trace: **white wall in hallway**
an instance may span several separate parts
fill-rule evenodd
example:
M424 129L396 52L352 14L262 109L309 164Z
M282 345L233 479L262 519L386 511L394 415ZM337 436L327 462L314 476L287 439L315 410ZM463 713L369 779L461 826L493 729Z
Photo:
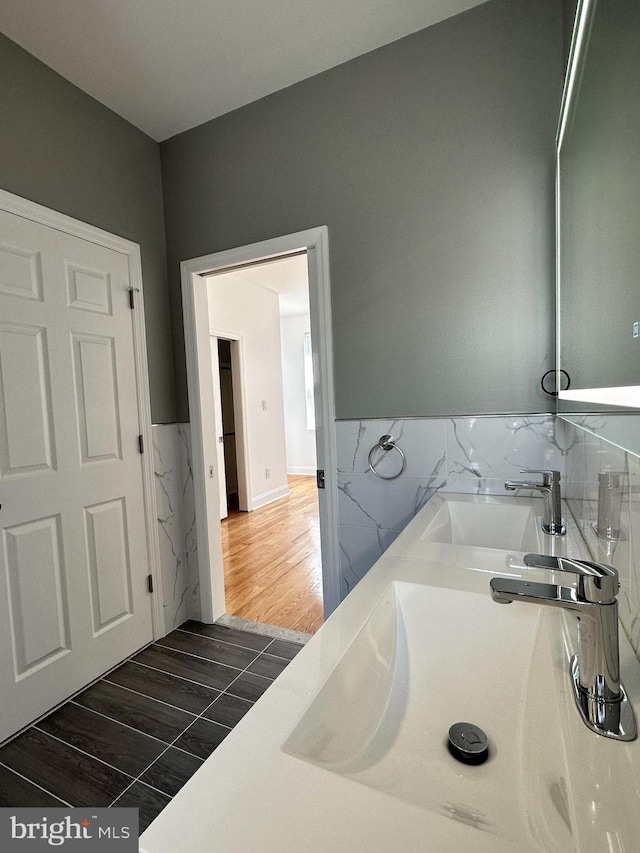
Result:
M282 378L279 305L278 294L243 278L241 273L222 274L207 278L210 331L224 338L224 332L240 336L243 355L247 453L250 473L250 507L254 509L288 494Z
M287 469L288 473L314 475L316 470L315 431L310 431L307 425L305 375L304 370L304 335L310 332L310 314L297 315L281 317L282 365L285 422L286 452Z

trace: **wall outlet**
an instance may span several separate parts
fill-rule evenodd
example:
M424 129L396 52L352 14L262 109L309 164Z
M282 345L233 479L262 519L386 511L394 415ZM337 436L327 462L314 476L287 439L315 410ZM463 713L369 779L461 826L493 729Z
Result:
M267 402L266 400L262 400L262 409L263 411L267 411Z
M209 476L210 478L214 478L214 469L212 465L210 466L209 467Z
M633 323L632 329L633 337L636 338L640 337L640 325L638 321L637 321Z
M271 470L270 467L266 467L265 470L265 478L268 479L269 479L271 474Z

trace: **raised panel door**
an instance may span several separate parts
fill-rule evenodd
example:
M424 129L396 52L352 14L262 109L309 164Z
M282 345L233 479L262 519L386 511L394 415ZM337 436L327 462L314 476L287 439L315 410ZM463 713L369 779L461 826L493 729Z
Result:
M138 445L139 421L127 255L0 210L0 604L0 741L41 715L152 640L152 630L141 461Z

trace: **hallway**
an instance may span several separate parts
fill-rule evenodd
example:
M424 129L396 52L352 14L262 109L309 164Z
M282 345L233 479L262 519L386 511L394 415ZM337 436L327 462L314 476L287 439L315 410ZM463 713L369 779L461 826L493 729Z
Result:
M249 513L230 510L229 516L221 522L227 613L250 620L307 633L315 633L323 623L322 578L317 491L315 477L290 475L288 479L291 496Z

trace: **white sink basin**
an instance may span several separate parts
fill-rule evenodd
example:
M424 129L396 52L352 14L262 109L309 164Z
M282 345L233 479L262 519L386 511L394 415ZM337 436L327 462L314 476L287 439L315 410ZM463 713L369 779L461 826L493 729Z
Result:
M394 582L387 590L283 746L287 753L360 783L515 845L520 851L565 851L575 850L567 797L568 785L562 747L552 739L559 730L553 692L529 691L542 673L532 672L532 648L546 667L552 655L534 607L499 607L486 595ZM490 758L482 766L468 766L455 760L447 750L447 731L455 722L470 722L483 728L489 739Z
M498 575L550 582L549 572L528 570L522 563L522 550L571 556L578 543L570 517L567 537L540 536L543 544L534 546L529 537L543 506L539 499L435 494L313 638L144 833L139 848L146 853L210 853L213 845L221 853L256 850L266 853L389 853L624 853L637 853L640 835L640 740L623 744L594 734L584 725L576 709L569 680L569 660L575 649L577 626L574 615L529 604L498 605L490 599L489 579ZM489 738L489 761L477 767L459 763L447 752L447 731L456 721L479 725ZM637 713L640 709L640 668L630 643L621 635L621 669L625 686Z
M514 504L476 503L448 500L443 504L421 537L421 541L496 549L520 551L535 551L541 543L538 533L539 527L533 507Z
M414 559L444 566L463 567L489 572L511 573L514 565L519 573L524 567L522 557L527 552L579 558L580 552L570 525L566 536L549 536L541 530L543 503L541 499L521 498L506 496L481 496L458 494L435 495L414 518L387 550L386 554L406 559Z

